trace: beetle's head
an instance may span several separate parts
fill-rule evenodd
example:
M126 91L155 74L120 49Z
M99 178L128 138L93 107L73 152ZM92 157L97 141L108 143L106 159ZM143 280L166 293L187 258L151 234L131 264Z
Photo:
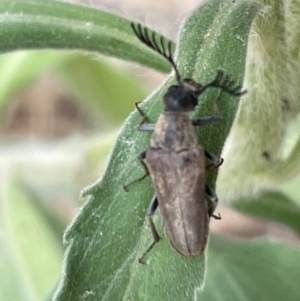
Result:
M161 36L159 43L156 39L156 35L153 31L151 35L147 29L139 24L131 23L131 26L134 32L140 41L155 51L166 59L170 63L174 70L176 79L178 84L170 87L166 93L163 98L164 106L165 111L189 112L193 111L198 103L198 98L201 93L208 87L214 85L203 86L191 79L187 78L182 80L178 69L176 64L173 58L172 51L172 44L169 40L166 44Z
M163 98L164 106L164 110L166 111L189 112L193 111L198 103L198 98L200 94L201 94L203 90L203 86L201 84L197 83L192 79L187 78L181 81L179 85L170 86Z

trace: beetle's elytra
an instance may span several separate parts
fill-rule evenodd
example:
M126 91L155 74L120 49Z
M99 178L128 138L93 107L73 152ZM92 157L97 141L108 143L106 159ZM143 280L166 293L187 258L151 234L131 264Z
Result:
M164 111L160 116L156 124L145 124L146 116L136 103L137 108L143 118L138 130L153 132L149 148L138 157L145 171L145 175L125 186L125 191L132 184L142 180L150 174L156 194L149 207L146 214L154 240L150 246L138 261L142 263L144 258L160 239L155 227L152 217L157 207L159 206L167 239L176 251L187 257L194 257L202 254L206 246L209 229L209 223L210 217L221 219L213 214L218 200L216 195L205 183L205 177L206 169L215 168L222 164L222 159L203 149L199 143L193 127L214 124L222 120L220 115L193 120L189 119L189 114L194 110L198 103L198 97L209 87L218 88L227 93L234 96L240 96L246 92L241 92L241 87L234 84L224 72L219 70L214 80L207 84L203 85L187 78L182 80L172 56L170 42L166 46L162 38L158 44L154 32L150 37L147 30L139 24L132 23L131 26L139 40L168 60L175 72L177 84L171 86L163 97ZM205 158L212 162L207 167L205 164ZM212 202L211 206L207 205L206 198ZM218 111L215 103L215 111Z

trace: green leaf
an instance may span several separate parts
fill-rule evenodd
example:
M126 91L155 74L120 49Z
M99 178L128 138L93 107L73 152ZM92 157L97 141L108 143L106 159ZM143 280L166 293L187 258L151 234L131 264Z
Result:
M84 155L84 164L88 173L88 177L90 183L100 175L98 174L103 174L107 165L108 156L110 152L113 147L117 137L117 131L112 131L101 135L98 135L86 142L87 148ZM85 180L87 177L87 173L83 173L85 174Z
M299 77L300 73L299 38L300 18L299 1L290 1L280 0L276 1L260 0L260 2L266 5L260 14L255 19L249 39L249 46L246 71L245 84L248 90L248 94L244 96L235 124L228 139L227 147L224 151L224 164L220 172L218 183L219 195L223 200L232 201L253 195L260 191L268 189L276 189L299 174L299 165L300 161L299 154L299 142L293 151L286 158L284 151L286 147L287 129L300 113L300 96ZM297 138L299 141L299 131L296 129Z
M44 0L1 0L0 5L0 53L22 49L42 49L79 50L92 52L96 52L135 62L138 62L162 72L167 72L171 69L167 62L161 57L141 44L135 37L130 27L130 21L109 13L61 2Z
M245 213L268 220L281 223L291 228L300 234L300 207L295 204L290 198L282 193L278 192L264 192L256 198L243 199L233 205L235 208Z
M60 268L62 257L62 249L57 240L56 235L46 222L33 202L24 195L13 176L10 170L6 169L1 171L1 173L5 172L6 177L2 179L0 194L1 215L0 222L1 222L0 233L1 242L0 271L2 276L0 280L0 300L29 300L31 301L40 300L48 295L56 283L60 272Z
M173 250L164 237L159 215L153 217L163 241L156 245L147 258L147 265L140 265L137 260L152 242L150 231L144 223L145 212L153 193L149 179L131 187L130 192L126 193L122 188L123 185L141 176L143 171L136 161L137 155L149 146L150 134L138 133L136 129L141 117L136 111L128 119L121 131L106 172L102 179L84 191L87 202L78 216L65 234L65 240L68 245L63 276L54 299L61 301L89 298L89 300L157 300L191 300L194 295L194 290L202 286L205 272L203 256L192 259L182 257ZM248 33L251 22L260 7L253 3L244 2L234 5L229 1L211 0L196 10L183 26L178 47L178 61L181 72L186 76L193 77L197 80L214 77L218 67L228 66L233 78L241 79L243 75ZM162 87L151 95L143 108L152 123L162 111L161 97L174 78L170 78ZM210 133L218 136L220 141L224 142L225 136L221 137L229 129L229 125L224 125L225 130L220 135L220 128L214 127ZM211 145L210 137L206 134L203 138L204 145ZM204 57L209 65L205 67L198 61ZM194 49L194 55L184 51L186 42L186 49ZM226 118L234 115L232 109L228 109L231 113L226 114ZM212 102L205 101L205 106L211 108ZM229 99L221 107L231 106ZM234 67L229 62L233 63L233 49L235 53ZM211 36L207 39L208 27ZM217 59L211 53L219 54ZM226 49L226 56L221 48ZM222 149L219 144L215 149ZM194 66L205 70L194 69ZM230 124L232 119L225 121ZM232 108L236 108L236 101ZM201 102L201 109L205 107Z
M216 75L217 70L221 69L233 80L235 85L242 85L244 76L247 44L250 26L255 15L261 7L256 3L246 1L242 1L232 5L225 1L211 1L211 5L207 5L203 6L203 14L199 23L197 14L192 15L187 26L182 29L180 39L181 43L178 46L178 54L179 58L178 62L179 68L184 77L191 77L203 84L211 81ZM218 103L223 118L222 125L197 128L200 143L208 150L220 156L225 140L228 135L235 117L239 102L239 99L223 93ZM209 91L200 97L198 106L192 116L198 118L202 116L210 116L214 114L212 107L218 96L217 91ZM208 176L208 183L213 187L217 173L215 172ZM195 44L199 45L198 49Z
M289 246L269 242L265 240L253 240L241 242L232 242L218 237L212 236L209 244L208 269L206 284L203 293L199 293L196 300L199 301L228 301L237 300L242 301L265 300L280 301L284 300L293 301L298 301L300 298L299 277L300 265L300 250Z
M299 176L292 181L282 187L281 191L286 195L293 200L293 202L299 206L300 206L300 201L299 196L300 192L299 179L300 181Z

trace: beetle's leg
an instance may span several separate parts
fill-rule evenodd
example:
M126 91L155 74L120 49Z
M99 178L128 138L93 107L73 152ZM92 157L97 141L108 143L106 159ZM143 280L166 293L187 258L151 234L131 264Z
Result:
M152 215L153 215L158 206L158 201L156 196L154 196L147 210L146 216L149 223L149 224L154 241L153 242L150 246L142 255L142 256L138 259L139 263L144 263L143 260L145 256L149 253L154 246L155 244L159 242L160 238L157 231L154 223L152 219Z
M139 122L138 130L144 132L153 132L155 127L155 124L145 124L145 123L148 119L148 117L146 115L139 106L140 101L135 103L136 108L142 117L142 119L140 123Z
M142 119L139 125L141 125L145 123L148 119L148 117L146 115L139 106L139 103L141 102L136 102L135 105L136 108L142 117Z
M208 212L209 216L214 218L220 220L221 218L220 214L216 215L213 214L217 206L218 202L218 198L216 194L209 186L205 185L205 192L211 204L208 207Z
M153 132L155 128L155 124L141 124L138 126L138 130L144 132Z
M220 111L218 105L218 101L220 100L222 93L222 89L214 103L213 108L214 112L214 116L208 117L203 117L199 119L195 119L191 120L193 126L203 126L212 125L220 122L223 118Z
M191 121L193 126L204 126L211 125L219 123L222 119L222 117L220 116L214 116L210 117L205 117L198 119L192 119Z
M139 162L142 166L145 172L145 173L142 177L135 180L126 185L123 185L123 189L126 191L128 191L128 187L135 183L139 182L146 178L148 175L149 177L149 171L147 166L145 162L144 161L146 153L146 151L145 151L141 153L138 157Z
M221 165L222 165L222 164L224 160L221 158L220 158L214 154L209 152L205 150L204 149L205 155L205 157L210 161L212 162L206 166L207 171L208 170L211 170L217 168Z

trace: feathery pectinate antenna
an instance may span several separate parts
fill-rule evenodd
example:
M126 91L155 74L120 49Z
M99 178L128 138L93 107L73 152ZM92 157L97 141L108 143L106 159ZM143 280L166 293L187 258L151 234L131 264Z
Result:
M171 42L169 41L166 47L163 36L160 37L160 42L159 44L156 40L156 35L153 31L150 37L149 36L148 29L140 24L138 24L131 22L131 26L138 39L143 43L161 55L166 59L167 59L172 66L175 72L176 78L178 82L179 86L181 84L181 80L179 72L175 63L172 56Z

